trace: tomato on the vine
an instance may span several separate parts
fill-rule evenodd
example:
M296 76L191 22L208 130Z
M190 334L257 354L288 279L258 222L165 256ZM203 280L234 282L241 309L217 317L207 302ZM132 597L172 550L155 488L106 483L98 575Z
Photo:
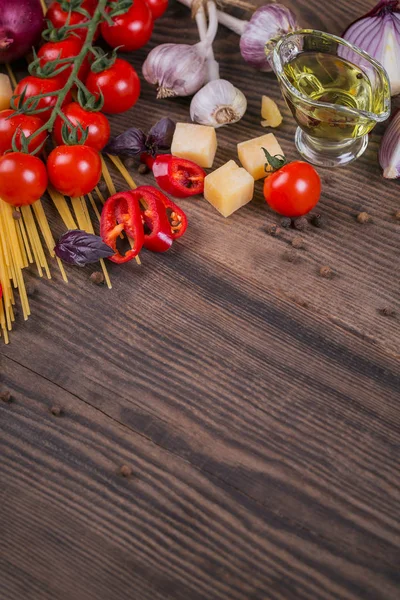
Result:
M0 159L0 197L5 201L15 206L28 205L36 201L42 196L46 189L48 181L46 169L44 164L38 157L20 152L14 152L3 155Z
M16 104L18 107L20 100L20 96L25 89L25 99L41 94L48 93L52 93L58 91L64 87L64 81L62 77L54 77L45 79L29 75L21 80L17 85L14 93L16 97ZM51 115L52 110L57 101L57 96L48 95L38 101L37 109L41 109L45 108L48 109L37 114L43 120L47 120ZM71 93L68 92L63 103L64 104L71 102Z
M153 30L153 19L152 12L145 0L135 0L131 8L126 12L112 18L113 25L109 25L105 20L101 25L101 33L106 42L113 48L120 47L124 51L130 51L139 49L149 41Z
M64 0L64 2L59 2L55 1L50 4L46 14L46 19L52 23L54 27L58 29L66 25L75 25L86 22L88 20L86 16L76 11L71 11L71 12L63 10L62 5L69 0ZM96 8L97 2L96 0L83 0L81 7L87 11L90 15L94 14ZM78 28L73 30L75 34L79 36L82 40L86 40L87 28Z
M127 61L117 58L112 66L98 73L91 71L88 76L85 83L87 88L96 98L100 95L99 91L101 91L104 97L103 111L107 113L114 114L124 112L128 110L135 104L139 97L140 93L140 80L135 70Z
M101 176L101 161L99 153L91 147L84 145L60 145L53 149L47 160L47 168L49 179L55 189L64 195L72 197L77 197L87 194L92 191L99 181Z
M266 152L267 159L270 165L276 169L276 170L267 176L264 182L264 197L271 208L278 213L287 217L298 217L307 214L316 205L319 200L321 192L321 181L319 175L311 164L301 161L295 161L287 164L283 157L272 157Z
M155 20L161 17L166 11L168 7L168 0L145 0L151 11L154 20Z
M12 149L12 138L16 132L15 142L18 149L21 150L21 131L26 138L42 127L43 121L37 116L33 115L17 114L11 109L0 111L0 156ZM28 147L28 152L34 152L37 148L43 144L48 133L44 131L29 142Z
M55 42L47 42L41 47L37 54L40 60L40 66L42 67L49 62L59 59L73 58L79 55L83 45L83 42L80 38L71 36L64 40ZM78 73L79 80L84 80L90 68L89 58L86 56ZM73 62L71 66L67 68L57 76L61 78L66 82L70 75L73 67Z
M88 129L88 136L84 144L100 151L101 151L108 142L110 137L110 125L108 119L103 113L90 111L83 109L78 103L74 102L63 107L63 113L68 120L75 126L80 125L84 129ZM55 121L53 131L54 139L57 145L63 145L64 141L62 135L62 131L64 120L58 116ZM78 141L83 136L78 130Z

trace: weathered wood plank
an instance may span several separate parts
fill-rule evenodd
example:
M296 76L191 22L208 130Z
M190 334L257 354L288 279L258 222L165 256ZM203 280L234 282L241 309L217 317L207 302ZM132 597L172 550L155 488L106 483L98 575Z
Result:
M326 519L310 487L304 486L302 504L314 506L315 529L302 528L295 520L289 520L266 503L256 502L232 486L164 450L39 376L2 357L2 384L12 390L13 403L0 405L3 435L0 461L2 473L1 554L4 564L1 583L2 597L8 600L29 596L30 600L57 599L65 600L114 599L212 599L319 598L323 599L396 598L398 578L395 546L385 538L381 525L368 537L362 551L358 552L357 545L363 538L362 528L354 523L340 546L332 542L332 536L318 535L318 522ZM118 472L123 463L133 468L132 477L124 478ZM251 470L268 479L268 473L259 471L260 464L255 457ZM232 457L220 455L214 457L225 469ZM49 412L52 405L63 406L63 414L57 417ZM279 465L271 459L268 469L270 475ZM331 524L332 533L341 520L336 518ZM245 475L253 477L246 468L236 465ZM356 507L350 519L362 511Z

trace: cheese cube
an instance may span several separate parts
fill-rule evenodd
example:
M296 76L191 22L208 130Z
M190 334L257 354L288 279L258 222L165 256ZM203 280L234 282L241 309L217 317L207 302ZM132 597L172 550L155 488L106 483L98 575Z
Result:
M204 184L204 196L225 218L246 204L253 198L254 192L254 179L245 169L238 166L235 161L231 160L216 170L206 176Z
M282 122L282 116L277 105L274 100L264 95L262 98L261 115L264 120L260 122L263 127L269 126L272 127L278 127Z
M213 163L217 148L217 139L215 129L212 127L195 124L177 123L171 147L171 154L175 156L193 161L198 165L204 168L211 168Z
M13 94L11 83L9 77L5 74L0 74L0 110L2 110L10 108L10 100Z
M253 139L242 142L237 145L239 158L243 166L253 177L256 180L266 177L265 165L267 161L263 149L263 147L273 156L278 154L283 156L283 152L274 134L270 133Z

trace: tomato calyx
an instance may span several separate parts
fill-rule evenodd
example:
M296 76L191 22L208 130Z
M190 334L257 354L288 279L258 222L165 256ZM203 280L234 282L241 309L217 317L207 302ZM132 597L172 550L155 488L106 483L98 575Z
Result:
M285 165L287 164L287 160L283 155L279 154L275 155L271 155L263 146L262 149L266 157L267 161L265 164L265 170L269 175L277 171Z
M92 49L95 56L96 57L94 61L91 66L91 71L95 73L99 73L103 71L108 69L114 65L117 58L117 50L123 46L118 46L117 48L113 49L111 53L105 53L104 50L98 47Z
M89 132L89 128L84 128L78 121L76 125L71 122L68 118L64 116L64 122L61 129L61 136L64 144L68 146L75 145L85 145L88 138Z
M42 60L37 54L33 47L33 61L29 64L28 69L29 74L41 78L45 78L56 77L71 67L71 65L75 59L74 57L60 58L46 62L45 64L42 64Z
M34 150L29 150L29 144L30 140L26 136L24 132L19 128L17 128L14 133L12 139L11 145L11 149L5 152L5 154L12 152L18 152L24 154L30 154L32 157L38 154L42 151L43 147L47 140L47 135L45 138Z

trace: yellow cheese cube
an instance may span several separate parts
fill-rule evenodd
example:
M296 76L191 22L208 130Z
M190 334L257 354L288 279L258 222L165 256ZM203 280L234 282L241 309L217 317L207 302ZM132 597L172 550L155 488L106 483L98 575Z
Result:
M204 168L211 168L213 163L217 148L217 139L215 129L212 127L195 124L177 123L171 147L171 154L178 157L187 159L192 161Z
M13 94L11 83L9 77L5 74L0 74L0 110L2 110L10 108L10 100Z
M273 127L278 127L282 122L282 116L277 105L274 100L266 96L262 96L262 100L261 115L264 120L260 123L264 127L268 126Z
M265 165L267 161L263 149L264 148L273 156L278 154L283 156L283 152L274 134L270 133L253 139L242 142L237 145L239 158L243 166L253 177L256 180L260 179L266 176Z
M206 176L204 184L204 196L225 218L246 204L253 198L254 192L254 179L245 169L241 168L232 160Z

